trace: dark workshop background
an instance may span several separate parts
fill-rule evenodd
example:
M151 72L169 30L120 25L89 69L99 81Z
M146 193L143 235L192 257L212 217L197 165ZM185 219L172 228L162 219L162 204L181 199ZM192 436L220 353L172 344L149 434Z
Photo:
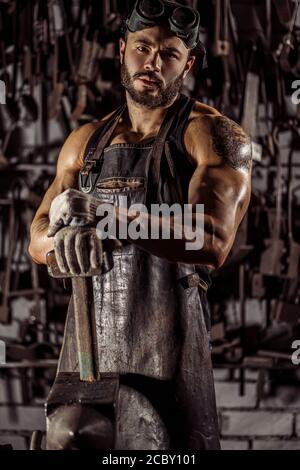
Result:
M212 323L212 356L215 368L216 392L223 449L300 449L300 369L295 340L300 340L299 269L300 243L300 108L299 102L300 76L300 7L297 15L298 0L191 0L180 2L198 7L202 20L201 38L207 49L207 68L201 70L203 60L200 54L197 65L185 84L185 93L216 108L242 125L252 138L254 158L252 199L249 211L240 228L235 245L226 263L214 276L214 284L209 293ZM0 337L6 346L6 363L0 364L0 444L23 450L29 447L32 430L45 430L44 403L55 375L55 368L61 344L69 294L62 284L49 278L45 267L34 265L27 253L30 223L42 197L54 176L57 157L64 140L72 130L113 110L124 99L119 77L118 39L122 19L132 4L133 0L0 0L0 77L1 81L0 133ZM6 101L2 95L6 88Z

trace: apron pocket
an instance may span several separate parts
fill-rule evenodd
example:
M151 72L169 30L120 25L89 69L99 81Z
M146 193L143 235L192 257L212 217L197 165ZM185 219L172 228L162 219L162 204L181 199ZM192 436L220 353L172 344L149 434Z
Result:
M135 191L143 191L145 188L145 177L113 177L111 178L106 178L99 181L96 186L96 192L99 194L124 194L129 193Z

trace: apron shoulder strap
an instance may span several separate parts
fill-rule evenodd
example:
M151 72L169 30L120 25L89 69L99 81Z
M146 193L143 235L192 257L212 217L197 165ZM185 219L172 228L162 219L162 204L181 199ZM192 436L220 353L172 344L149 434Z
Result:
M166 141L182 104L182 102L187 98L182 94L169 108L161 125L160 129L148 158L149 158L149 166L151 178L151 184L149 190L151 197L148 197L148 200L154 199L159 200L159 193L161 173L162 161L163 156L165 153L165 147Z
M91 136L86 146L84 154L84 163L79 175L80 181L80 187L83 192L89 193L93 190L91 182L91 174L97 163L101 161L101 157L106 146L118 124L120 118L126 108L126 105L122 105L114 112L111 118L101 124Z

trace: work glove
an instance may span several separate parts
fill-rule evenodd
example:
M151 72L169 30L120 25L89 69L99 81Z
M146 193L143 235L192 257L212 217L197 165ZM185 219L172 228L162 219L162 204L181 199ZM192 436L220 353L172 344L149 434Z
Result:
M100 201L92 196L74 189L68 189L56 197L52 202L49 213L49 220L48 237L52 237L62 228L68 226L96 226L96 214L97 208L100 203Z
M57 263L61 272L73 276L78 276L83 275L93 270L97 270L101 273L103 258L103 242L97 235L96 228L84 227L64 227L57 232L54 237L54 249Z

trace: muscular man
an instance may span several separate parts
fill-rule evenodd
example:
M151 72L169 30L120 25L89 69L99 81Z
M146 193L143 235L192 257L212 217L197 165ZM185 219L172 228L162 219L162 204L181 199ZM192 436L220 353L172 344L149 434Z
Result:
M90 267L101 269L102 243L94 230L99 220L96 214L98 205L107 202L114 205L117 222L130 223L137 217L130 212L131 204L142 203L149 207L154 203L204 205L204 229L196 228L203 231L204 244L200 250L186 250L188 237L174 238L175 218L171 218L171 235L169 240L163 239L128 237L113 249L114 266L108 273L93 277L99 371L119 374L120 382L117 404L117 434L115 448L120 449L219 449L218 431L209 346L209 317L205 294L210 283L210 272L223 264L233 244L237 230L249 204L251 172L251 142L238 125L214 109L181 94L182 83L194 64L194 49L199 39L199 15L195 10L183 8L171 2L139 0L128 19L125 36L120 41L121 76L126 92L126 105L96 123L88 124L72 132L64 144L58 159L56 177L46 194L32 224L29 252L36 263L46 263L46 253L54 249L61 271L77 274L88 271ZM74 319L70 308L58 372L78 370L74 342ZM155 217L150 211L143 214L144 223L163 225L164 216ZM195 212L189 227L195 229Z

